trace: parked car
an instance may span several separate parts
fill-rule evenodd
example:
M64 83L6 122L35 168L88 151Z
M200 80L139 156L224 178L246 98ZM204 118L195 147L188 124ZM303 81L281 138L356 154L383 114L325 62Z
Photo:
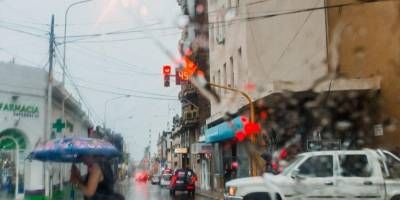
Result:
M136 181L141 182L147 182L147 181L149 177L148 173L145 171L140 172L136 173L135 178Z
M173 175L173 171L170 169L164 169L162 173L160 179L160 186L162 187L166 187L170 185L170 182Z
M169 186L170 194L174 196L176 191L188 191L189 195L195 196L195 182L197 181L197 177L193 170L186 168L182 168L177 170L176 170L171 178L170 184Z
M241 178L230 181L226 183L224 199L244 199L248 200L259 199L336 199L367 199L400 200L400 159L388 151L365 149L367 150L326 151L310 152L299 154L284 170L281 174L275 175L267 173L260 177Z
M151 183L152 185L156 185L160 184L160 175L154 174L156 175L152 175L151 178Z

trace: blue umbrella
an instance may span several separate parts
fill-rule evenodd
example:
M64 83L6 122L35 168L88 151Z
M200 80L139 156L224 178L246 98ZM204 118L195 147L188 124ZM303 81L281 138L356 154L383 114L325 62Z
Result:
M58 162L81 162L80 157L86 155L98 156L109 157L107 158L119 156L120 152L110 143L104 140L84 137L66 137L52 140L46 142L37 146L30 154L27 158L41 161Z

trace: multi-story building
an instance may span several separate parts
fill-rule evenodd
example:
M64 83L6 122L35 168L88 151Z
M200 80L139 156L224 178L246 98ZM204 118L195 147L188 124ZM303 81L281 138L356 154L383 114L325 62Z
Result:
M375 99L378 108L374 110L375 123L366 127L365 134L369 136L369 145L376 147L383 147L392 150L400 146L400 130L399 126L400 118L400 105L399 101L400 91L400 84L397 83L400 79L400 27L399 29L400 2L396 1L383 1L369 2L365 1L360 3L355 1L331 0L326 2L326 6L331 6L332 8L327 10L326 22L327 22L327 35L329 39L328 47L329 57L337 56L337 72L343 77L350 79L362 80L369 79L378 79L380 83L378 92ZM349 6L344 6L332 7L339 5L345 5L349 3Z
M179 98L182 104L182 115L180 125L173 134L173 138L176 138L175 134L179 135L181 139L180 144L179 154L181 162L181 166L185 165L193 169L198 176L201 177L202 171L201 163L205 160L204 151L193 151L192 145L202 145L199 141L200 135L205 134L202 133L206 120L210 114L210 104L208 99L200 94L200 91L189 81L182 81L181 90L179 94ZM182 13L188 17L189 23L184 28L180 44L179 42L181 55L190 59L198 68L198 70L205 72L207 81L209 78L208 74L209 66L208 39L208 16L207 12L208 8L206 0L199 0L195 1L191 0L178 0L178 3L182 9ZM199 182L201 183L204 180L200 178Z
M395 72L399 57L399 43L392 38L398 38L399 31L395 24L398 23L398 2L384 1L324 1L314 0L300 1L280 0L264 1L208 0L209 16L210 82L244 91L251 96L256 107L256 121L262 125L261 135L263 140L256 144L256 148L248 148L248 143L235 141L235 130L231 127L242 127L243 123L236 116L249 115L248 101L240 95L219 88L214 89L223 101L211 101L211 116L207 121L206 142L214 145L213 174L214 188L223 187L222 181L232 178L258 174L262 171L263 161L256 155L286 146L291 142L299 143L296 151L311 148L314 140L328 140L331 148L356 148L378 144L388 144L391 148L398 144L396 138L395 122L399 117L397 110L398 88L392 84L398 77ZM223 122L227 112L229 118L235 118L230 122ZM380 100L387 102L380 110ZM377 140L370 135L382 135L382 129L385 136L377 136ZM386 14L375 17L380 11ZM376 36L377 26L380 35ZM231 170L234 163L235 169Z

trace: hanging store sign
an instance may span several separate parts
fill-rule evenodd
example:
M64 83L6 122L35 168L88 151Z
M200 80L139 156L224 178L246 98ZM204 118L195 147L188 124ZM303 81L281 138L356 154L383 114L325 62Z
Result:
M39 107L35 105L29 105L12 103L8 103L0 102L0 112L8 112L13 113L13 115L17 117L30 118L38 118L39 116Z
M188 149L186 148L176 148L174 152L177 154L187 154L188 153Z

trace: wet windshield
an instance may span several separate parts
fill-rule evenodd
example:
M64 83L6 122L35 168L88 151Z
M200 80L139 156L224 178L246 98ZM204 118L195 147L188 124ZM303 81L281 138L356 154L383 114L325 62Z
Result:
M291 175L290 174L300 162L303 161L304 157L305 156L297 156L296 158L289 163L287 167L283 170L282 175L289 176L287 175Z
M400 153L400 0L0 0L0 199L48 200L153 199L197 199L265 199L270 196L279 198L340 199L370 198L389 199L399 197ZM254 186L259 179L244 179L250 177L259 177L266 173L277 175L263 181L268 187ZM377 159L375 151L377 147L382 148ZM259 188L254 191L238 187Z

